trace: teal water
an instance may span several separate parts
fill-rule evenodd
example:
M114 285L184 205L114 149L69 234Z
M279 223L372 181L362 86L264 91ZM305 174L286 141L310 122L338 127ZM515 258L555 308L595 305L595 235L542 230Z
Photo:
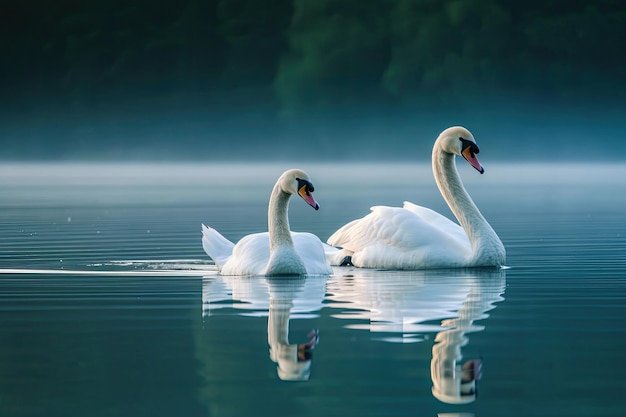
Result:
M220 277L200 246L200 223L210 224L232 240L266 228L267 197L276 178L293 164L144 165L80 164L8 164L0 170L0 416L276 416L339 415L370 416L621 416L626 408L624 369L626 341L626 168L618 165L486 164L484 176L460 167L469 192L507 247L507 269L495 270L379 271L337 267L331 277L288 280ZM399 205L406 199L450 215L435 187L428 165L394 164L333 165L308 163L300 165L310 173L321 208L317 213L295 199L289 208L292 230L313 232L324 238L345 222L364 215L375 204ZM460 396L460 365L471 359L482 359L482 377L468 388L472 394Z

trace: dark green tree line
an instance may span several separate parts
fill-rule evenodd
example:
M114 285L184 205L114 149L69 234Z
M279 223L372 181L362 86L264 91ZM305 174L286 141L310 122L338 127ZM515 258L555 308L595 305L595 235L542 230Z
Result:
M457 106L491 103L496 106L515 100L533 102L541 99L572 106L590 99L618 103L626 92L626 59L621 42L626 36L626 3L616 0L531 0L523 2L508 0L231 0L131 1L109 0L0 1L0 53L2 57L0 68L0 119L16 126L23 120L57 120L60 113L65 123L102 117L175 113L203 119L240 119L256 111L269 124L311 115L326 116L367 109L388 110Z
M160 96L184 92L228 100L229 94L242 94L249 99L277 98L287 111L339 104L347 100L380 99L381 95L408 101L426 96L430 99L444 99L462 94L520 90L571 94L588 87L592 91L618 82L617 88L624 89L626 58L621 54L620 41L626 34L626 7L622 2L605 0L592 3L570 0L516 2L503 0L384 0L364 2L349 0L267 0L107 1L82 2L74 1L42 2L4 2L0 7L5 22L0 47L4 62L0 73L4 91L25 99L51 93L73 104L96 102L108 97L117 99L130 94Z

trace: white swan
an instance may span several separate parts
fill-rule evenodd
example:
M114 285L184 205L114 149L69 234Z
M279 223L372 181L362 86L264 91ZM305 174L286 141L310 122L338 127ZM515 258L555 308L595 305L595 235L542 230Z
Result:
M465 128L456 126L444 130L435 141L432 153L432 168L438 188L461 226L430 209L405 202L402 208L381 206L372 207L370 214L345 225L330 236L327 243L343 249L336 252L326 250L331 264L339 265L348 261L357 267L399 269L419 269L457 267L500 266L505 262L505 249L500 239L480 212L463 186L455 165L455 155L461 155L477 170L482 174L484 170L475 155L479 150L471 133Z
M222 275L327 275L332 273L332 269L326 260L322 242L314 234L291 232L288 219L288 205L291 195L298 195L316 210L320 208L312 194L314 188L305 172L293 168L283 173L276 183L271 194L268 211L268 232L251 234L244 237L235 245L214 229L202 225L203 238L202 243L205 251L214 261Z

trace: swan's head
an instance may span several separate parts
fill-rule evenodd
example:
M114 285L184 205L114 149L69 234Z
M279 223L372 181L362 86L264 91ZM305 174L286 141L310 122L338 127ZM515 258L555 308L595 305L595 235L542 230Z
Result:
M313 196L314 186L310 181L308 176L304 171L297 169L293 169L285 172L279 180L281 188L286 193L299 196L308 204L316 210L319 210L319 205Z
M443 131L438 138L436 142L441 148L444 151L448 153L461 156L468 161L470 165L482 174L484 173L484 169L476 157L479 152L479 149L472 134L465 128L460 126L459 126L454 126Z

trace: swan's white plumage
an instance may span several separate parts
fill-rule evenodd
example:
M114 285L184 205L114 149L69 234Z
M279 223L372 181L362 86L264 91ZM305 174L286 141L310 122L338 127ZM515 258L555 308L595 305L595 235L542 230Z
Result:
M470 243L462 228L457 224L430 209L406 201L402 207L374 206L369 214L361 219L352 221L335 232L327 241L332 245L342 246L344 253L342 257L350 255L352 264L360 267L371 268L411 269L418 265L423 268L430 268L454 266L462 262L471 252Z
M202 241L204 250L214 261L222 275L265 275L270 255L269 240L269 233L265 232L252 234L245 236L235 245L214 229L202 225L203 236ZM328 275L332 273L332 268L326 261L322 242L318 237L310 233L302 232L291 232L294 247L296 252L305 265L307 275ZM285 262L291 262L291 255L287 252Z
M215 229L208 227L203 224L202 227L202 231L203 235L202 240L203 249L213 260L218 267L218 268L224 265L232 254L235 245L223 236Z
M454 155L462 152L461 137L475 145L471 133L460 126L446 129L439 137L433 150L433 169L438 186L450 207L464 227L430 209L407 202L401 207L374 206L368 215L346 224L329 237L328 242L331 246L341 247L339 251L326 250L328 261L337 266L349 255L354 266L368 268L415 269L502 265L505 257L504 247L496 234L480 213L463 187L454 164ZM472 153L469 162L482 173L482 168Z
M222 275L328 275L332 273L332 269L325 257L324 245L317 236L310 233L290 231L287 215L287 206L290 194L298 193L296 189L284 183L297 178L308 179L305 173L299 170L289 170L284 173L275 185L270 201L270 207L268 211L268 220L273 236L268 232L256 233L245 236L235 244L224 237L215 229L202 225L202 243L204 251L212 258ZM316 206L315 200L309 195L307 202L312 205ZM271 244L271 239L275 241Z

